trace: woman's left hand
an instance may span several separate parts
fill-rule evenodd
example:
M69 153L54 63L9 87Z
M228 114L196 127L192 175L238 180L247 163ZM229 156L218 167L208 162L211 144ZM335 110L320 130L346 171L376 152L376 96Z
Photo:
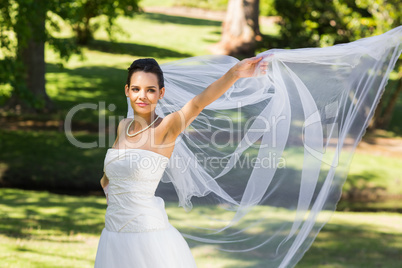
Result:
M259 62L263 59L262 55L261 57L256 57L248 58L244 59L236 64L233 68L233 71L235 75L239 78L246 77L251 77L255 75L256 71L256 69L259 65L261 75L262 74L266 74L268 67L268 63L267 61Z

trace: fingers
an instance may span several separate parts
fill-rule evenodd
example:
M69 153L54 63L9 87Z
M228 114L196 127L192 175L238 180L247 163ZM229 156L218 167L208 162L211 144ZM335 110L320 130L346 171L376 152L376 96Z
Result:
M247 58L242 61L243 62L249 64L253 64L257 63L263 59L263 57L250 57L252 58Z
M262 55L261 57L254 57L247 59L251 62L249 63L256 63L262 60L263 59Z
M268 69L269 62L264 61L262 62L261 62L259 67L262 74L266 74Z

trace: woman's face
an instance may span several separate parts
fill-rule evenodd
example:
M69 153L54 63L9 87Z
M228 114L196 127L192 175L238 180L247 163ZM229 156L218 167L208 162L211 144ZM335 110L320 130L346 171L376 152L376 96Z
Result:
M145 115L151 113L155 109L159 99L163 97L164 93L164 88L159 89L158 80L156 74L141 71L137 71L132 74L130 84L125 86L125 93L129 98L133 109L135 114L143 114Z

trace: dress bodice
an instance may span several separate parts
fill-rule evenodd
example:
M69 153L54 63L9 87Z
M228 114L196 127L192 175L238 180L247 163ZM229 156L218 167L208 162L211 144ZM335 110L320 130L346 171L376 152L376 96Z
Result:
M158 153L152 151L140 149L109 149L106 155L104 165L104 171L109 180L108 195L108 205L105 216L105 227L108 231L123 232L141 232L167 228L168 222L167 216L164 208L164 201L159 197L155 197L155 192L169 161L169 158Z

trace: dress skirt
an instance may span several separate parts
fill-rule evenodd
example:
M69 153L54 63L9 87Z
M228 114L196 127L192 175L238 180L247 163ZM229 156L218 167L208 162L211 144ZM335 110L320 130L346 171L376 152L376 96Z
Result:
M197 267L189 247L185 240L178 230L169 223L168 228L161 230L131 233L115 232L109 231L105 228L103 229L99 240L95 264L95 268L190 268Z

